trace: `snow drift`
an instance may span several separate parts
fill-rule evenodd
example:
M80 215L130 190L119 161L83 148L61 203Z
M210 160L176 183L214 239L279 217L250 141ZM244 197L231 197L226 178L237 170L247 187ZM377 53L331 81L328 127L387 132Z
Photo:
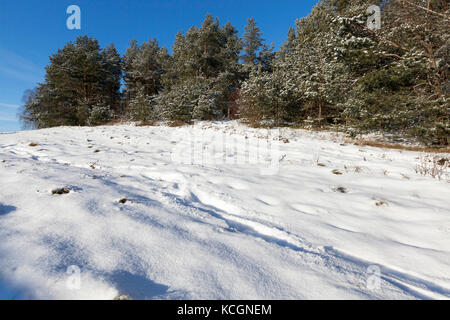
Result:
M417 175L414 170L420 153L346 145L339 134L312 133L301 130L281 130L281 140L278 132L243 127L235 122L205 122L186 128L118 126L87 128L65 127L0 135L0 299L113 299L123 294L135 299L450 299L450 186L447 182ZM252 146L260 146L268 142L273 147L264 155L259 154L256 162L251 162ZM202 156L189 152L198 147ZM65 188L70 192L53 192L59 188Z

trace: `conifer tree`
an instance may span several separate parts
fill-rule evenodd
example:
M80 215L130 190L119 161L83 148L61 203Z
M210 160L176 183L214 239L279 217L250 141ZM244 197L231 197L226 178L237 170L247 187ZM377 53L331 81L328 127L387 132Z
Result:
M231 22L221 26L219 21L208 14L200 27L193 27L176 35L172 56L154 40L139 44L133 39L122 60L113 44L101 50L97 40L86 36L69 43L52 56L46 70L45 81L26 93L21 118L24 123L38 128L62 125L97 125L125 115L135 121L151 122L158 119L189 122L193 119L217 119L238 112L240 116L255 125L283 125L291 124L338 125L354 134L374 130L416 138L428 144L446 145L450 143L449 77L450 53L450 14L448 0L320 0L307 17L299 20L289 30L286 41L276 55L264 42L261 31L253 18L249 19L242 40ZM381 6L381 30L371 30L367 25L367 8L373 4ZM120 91L122 75L124 82L123 96Z
M157 116L154 109L154 97L163 89L162 79L164 75L170 67L171 59L166 48L160 48L156 39L146 41L140 46L134 39L131 43L125 54L124 61L124 69L125 93L129 116L131 120L147 122L154 120Z
M31 102L25 105L23 117L34 124L36 128L64 125L86 125L103 123L111 119L111 112L120 102L120 95L121 59L113 45L101 50L97 40L86 36L78 37L74 43L70 42L56 53L50 57L50 63L46 68L45 82L40 84L32 96Z
M121 102L121 93L120 93L122 74L122 59L120 55L112 42L110 45L106 47L101 51L102 69L105 74L103 76L103 92L105 95L105 103L111 107L112 111L119 113L121 112L120 108Z
M173 64L171 69L163 78L164 90L158 100L158 109L163 118L172 120L180 115L183 121L188 121L192 118L203 119L213 119L227 114L232 102L233 93L238 89L240 80L242 76L238 61L242 45L236 29L230 23L220 26L218 19L214 19L211 15L207 15L200 28L194 26L185 33L181 32L177 34L173 49Z
M265 41L262 37L262 33L256 22L253 18L249 18L247 24L245 27L245 31L243 35L243 53L241 57L243 63L245 67L247 72L249 72L256 67L261 66L264 71L270 70L272 62L275 56L273 52L273 44L270 48L264 43Z

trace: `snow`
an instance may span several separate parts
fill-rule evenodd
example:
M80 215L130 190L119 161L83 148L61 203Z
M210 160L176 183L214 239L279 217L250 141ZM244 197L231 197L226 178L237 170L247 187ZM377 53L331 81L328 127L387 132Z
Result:
M414 170L420 158L420 153L358 146L344 143L344 137L338 134L289 129L277 130L250 129L233 121L223 122L200 122L190 127L140 127L125 125L98 127L64 127L0 135L0 299L112 299L124 294L134 299L450 299L450 186L448 182L417 175ZM258 156L256 164L249 161L257 147L271 145L270 151ZM51 190L64 187L71 189L69 194L53 195ZM344 187L347 193L338 192L337 187ZM280 133L285 141L274 140ZM332 174L338 169L343 175Z

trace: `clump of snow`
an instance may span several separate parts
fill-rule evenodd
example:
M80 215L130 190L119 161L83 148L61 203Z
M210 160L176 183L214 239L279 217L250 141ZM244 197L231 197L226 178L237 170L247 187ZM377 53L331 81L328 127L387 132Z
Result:
M346 145L340 134L289 129L275 130L250 129L233 121L225 122L201 122L189 127L140 127L129 125L88 128L64 127L0 135L0 299L116 299L123 296L132 299L414 299L450 299L450 186L446 181L416 174L415 169L421 155L415 152ZM256 147L265 145L277 146L276 153L259 154L256 162L249 161ZM71 191L63 196L53 196L51 191L62 186ZM273 171L262 170L267 163ZM199 158L192 150L201 151Z

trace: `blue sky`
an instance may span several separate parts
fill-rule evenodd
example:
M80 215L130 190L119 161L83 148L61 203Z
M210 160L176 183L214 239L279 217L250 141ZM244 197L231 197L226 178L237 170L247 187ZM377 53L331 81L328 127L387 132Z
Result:
M311 10L317 0L286 0L280 1L252 0L75 0L1 0L0 5L0 132L19 130L20 126L16 116L23 94L26 89L35 87L37 82L44 80L44 68L48 63L48 57L77 36L86 34L99 40L102 47L114 42L120 53L124 53L131 39L136 39L140 42L156 37L160 45L170 48L178 31L188 29L193 25L200 25L207 13L217 16L222 24L230 21L242 33L248 17L254 17L261 28L268 43L273 42L277 47L285 40L289 27L294 25L296 19L306 16ZM67 7L74 4L81 8L81 30L67 30L66 21L69 16L66 12Z

